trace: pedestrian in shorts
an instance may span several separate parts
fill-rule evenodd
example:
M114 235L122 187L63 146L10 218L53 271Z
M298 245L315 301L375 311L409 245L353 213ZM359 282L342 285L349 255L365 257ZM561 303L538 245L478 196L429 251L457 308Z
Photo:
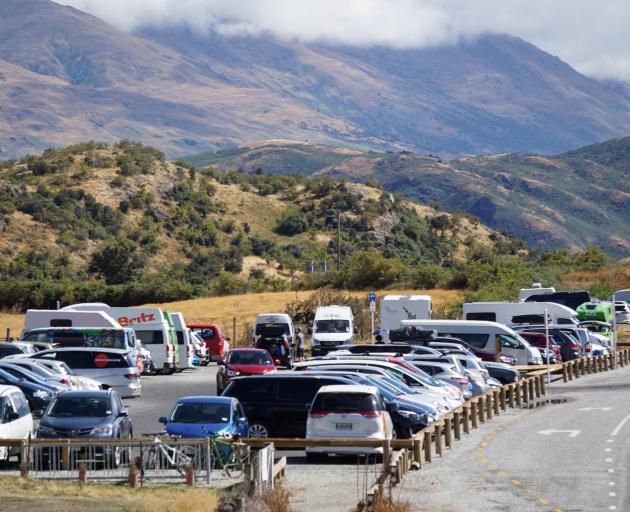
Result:
M304 336L300 327L296 328L296 341L297 339L296 348L296 362L304 361Z

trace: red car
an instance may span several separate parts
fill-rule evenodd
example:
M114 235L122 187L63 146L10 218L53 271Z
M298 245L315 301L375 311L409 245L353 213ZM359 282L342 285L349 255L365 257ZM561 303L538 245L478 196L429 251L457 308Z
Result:
M546 336L544 333L528 332L519 331L518 334L531 344L530 345L539 349L546 349ZM557 363L562 362L561 346L550 335L549 344L549 348L555 357ZM546 358L543 354L543 362L546 363Z
M211 361L222 361L229 348L229 338L224 338L218 326L212 323L200 323L198 324L187 324L187 327L191 329L194 332L199 334L201 338L205 341L207 349L207 355Z
M263 349L244 348L242 349L234 349L229 351L224 361L219 362L220 366L216 378L217 394L221 394L228 385L232 377L254 375L260 375L278 371L271 357L267 351Z

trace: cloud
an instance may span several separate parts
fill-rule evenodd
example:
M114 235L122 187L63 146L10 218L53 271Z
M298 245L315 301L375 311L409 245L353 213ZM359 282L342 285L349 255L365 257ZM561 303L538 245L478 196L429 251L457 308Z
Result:
M280 38L301 40L307 42L323 41L364 46L381 45L399 48L424 47L450 43L488 33L507 33L518 36L563 59L583 73L599 77L630 80L630 31L627 26L630 15L630 1L624 0L478 0L167 0L55 0L95 15L124 30L131 31L142 26L163 26L187 24L199 33L212 29L227 35L252 34L268 31Z

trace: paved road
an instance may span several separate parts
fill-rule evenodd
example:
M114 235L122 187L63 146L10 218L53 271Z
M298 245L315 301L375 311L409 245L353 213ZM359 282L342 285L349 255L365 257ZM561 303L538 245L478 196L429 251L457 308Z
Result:
M627 467L630 460L630 369L583 377L568 384L557 383L552 386L552 396L568 398L566 403L548 405L539 409L514 411L494 419L480 428L441 459L425 467L421 472L408 474L398 496L414 505L414 510L457 511L544 511L585 512L614 510L630 511L630 490Z
M158 417L168 415L175 401L182 396L199 395L216 395L216 379L217 365L212 363L208 366L171 375L142 376L142 397L124 400L129 409L129 414L132 420L135 435L146 433L153 433L161 431L163 426L158 421Z

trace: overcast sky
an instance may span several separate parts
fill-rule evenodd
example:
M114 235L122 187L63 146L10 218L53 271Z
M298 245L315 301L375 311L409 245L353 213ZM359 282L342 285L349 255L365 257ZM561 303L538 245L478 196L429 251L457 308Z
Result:
M212 28L227 34L270 31L282 38L315 41L341 42L354 45L384 45L396 47L419 47L449 43L489 32L504 32L521 37L548 52L561 58L583 73L597 77L623 79L630 82L630 0L54 0L91 13L120 28L130 31L142 25L158 26L187 23L200 32Z

